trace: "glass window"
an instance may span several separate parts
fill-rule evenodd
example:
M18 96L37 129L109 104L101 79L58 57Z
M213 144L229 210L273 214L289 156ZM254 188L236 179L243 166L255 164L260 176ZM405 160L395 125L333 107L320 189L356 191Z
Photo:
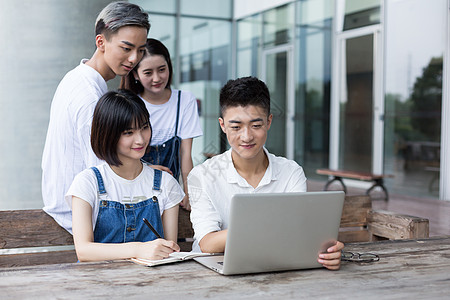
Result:
M262 17L260 15L243 19L237 22L237 77L250 76L258 76L260 56L260 47L262 27Z
M367 0L363 1L359 0L346 0L345 7L344 30L348 30L362 27L366 26L380 23L380 0Z
M288 43L293 40L294 18L294 5L289 4L268 11L263 14L264 22L264 33L263 42L265 47L278 45Z
M296 37L296 66L295 131L294 159L304 168L308 178L314 178L316 168L328 167L329 152L330 102L331 58L332 17L334 8L332 0L310 0L299 2L297 6Z
M269 152L279 156L287 157L286 140L288 138L287 125L287 112L290 99L288 98L289 90L289 79L288 65L292 63L288 50L283 50L273 53L263 53L266 66L266 74L262 75L270 92L271 111L270 111L273 116L270 131L272 134L269 133L265 146Z
M230 74L229 66L230 62L231 26L231 22L227 21L210 20L197 18L189 18L185 17L180 19L180 43L181 81L180 88L188 90L194 93L197 97L200 110L200 120L204 133L202 137L194 139L193 148L193 155L194 165L201 162L205 159L205 154L210 153L216 154L225 150L226 142L221 140L221 131L217 119L219 115L219 95L220 89L226 82L229 78Z
M160 15L150 14L149 18L151 25L151 27L149 32L148 37L160 40L168 49L172 57L175 55L175 43L176 39L175 22L176 21L175 17L171 16Z
M152 13L168 13L175 14L176 12L176 0L163 0L165 1L157 0L134 0L129 2L134 3L140 6L145 10Z
M395 174L389 189L394 192L423 197L438 197L439 191L439 177L441 121L443 55L445 47L447 1L443 0L430 1L424 0L411 0L407 1L387 1L386 30L386 53L385 132L385 172Z
M181 82L186 82L200 80L216 80L224 84L228 79L228 75L229 56L231 36L231 23L227 21L222 21L193 18L181 18L180 31L180 54L183 59L182 76ZM185 62L189 62L189 68L186 68Z
M228 0L224 1L225 0L180 0L181 4L181 14L184 15L212 17L229 19L232 17L231 8L232 1Z
M344 42L344 55L342 63L343 73L345 76L342 88L347 96L340 99L339 106L340 119L339 138L339 168L365 172L372 169L373 129L373 89L374 67L373 59L374 55L374 34L345 39Z

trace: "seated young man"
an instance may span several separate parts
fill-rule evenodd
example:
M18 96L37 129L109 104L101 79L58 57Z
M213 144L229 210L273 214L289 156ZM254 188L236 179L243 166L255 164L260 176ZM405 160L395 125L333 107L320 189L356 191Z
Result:
M232 196L238 193L302 192L306 192L306 178L302 168L295 162L269 153L264 147L272 120L270 112L270 96L266 84L253 76L228 81L221 90L220 95L221 116L219 122L222 130L226 135L231 149L222 154L218 155L195 167L188 176L188 187L191 204L191 219L195 233L193 250L205 252L224 252L226 243L230 203ZM342 242L338 242L327 250L328 253L318 255L318 262L328 269L337 270L340 266L341 251L344 246Z

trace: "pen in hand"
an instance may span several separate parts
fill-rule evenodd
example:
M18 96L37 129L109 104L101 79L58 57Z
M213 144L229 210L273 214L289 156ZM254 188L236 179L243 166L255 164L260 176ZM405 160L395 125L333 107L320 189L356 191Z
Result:
M156 238L162 238L161 236L150 223L146 218L143 218L144 223L148 226L153 233L158 237Z

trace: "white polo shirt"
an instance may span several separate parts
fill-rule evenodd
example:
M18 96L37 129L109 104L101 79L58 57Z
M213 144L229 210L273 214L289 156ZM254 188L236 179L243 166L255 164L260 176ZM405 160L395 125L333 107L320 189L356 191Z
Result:
M72 233L72 221L71 210L64 197L76 175L88 167L99 165L101 161L96 157L91 147L90 138L91 126L94 108L100 97L108 91L106 82L98 72L84 63L88 60L82 60L79 66L67 73L58 86L51 105L50 120L42 160L42 193L44 204L44 210L49 214L63 227Z
M193 168L187 179L188 183L189 197L191 205L191 214L190 216L194 231L194 238L193 251L200 251L198 243L207 233L223 230L228 228L231 197L235 194L240 193L261 193L284 192L306 192L307 188L306 183L306 178L302 168L294 161L271 154L264 148L264 150L269 160L269 164L263 177L257 187L253 188L236 170L233 164L231 154L231 149L220 155L216 156Z

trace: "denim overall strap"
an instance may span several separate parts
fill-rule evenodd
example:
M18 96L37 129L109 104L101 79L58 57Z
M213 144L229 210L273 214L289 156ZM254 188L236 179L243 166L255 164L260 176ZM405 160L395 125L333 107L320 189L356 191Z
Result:
M173 136L177 136L178 131L176 130L178 130L179 114L180 106L181 90L179 90L178 93L177 110L176 120L175 127L175 135Z
M106 191L104 187L104 183L101 175L99 171L96 167L91 167L91 168L94 172L95 175L97 179L98 185L99 190L98 191L100 195L102 195L106 194Z
M174 177L178 180L180 173L180 156L181 138L177 136L178 132L178 127L180 110L181 96L181 90L178 91L177 113L175 127L175 135L171 138L163 143L159 145L153 146L150 147L150 151L144 155L143 160L145 162L156 165L162 165L168 167L171 171Z
M104 243L120 243L137 241L141 242L145 242L153 240L157 238L155 234L144 224L143 217L149 221L162 237L164 237L163 227L161 218L159 205L157 196L154 196L142 202L125 204L115 201L100 199L98 216L94 231L94 241ZM99 189L99 196L106 195L106 192L101 174L96 168L92 168L97 178ZM160 189L162 171L156 170L155 174L154 185ZM161 175L155 175L159 172Z
M162 172L161 170L154 169L154 177L153 186L153 190L155 190L159 191L160 189L161 184Z

